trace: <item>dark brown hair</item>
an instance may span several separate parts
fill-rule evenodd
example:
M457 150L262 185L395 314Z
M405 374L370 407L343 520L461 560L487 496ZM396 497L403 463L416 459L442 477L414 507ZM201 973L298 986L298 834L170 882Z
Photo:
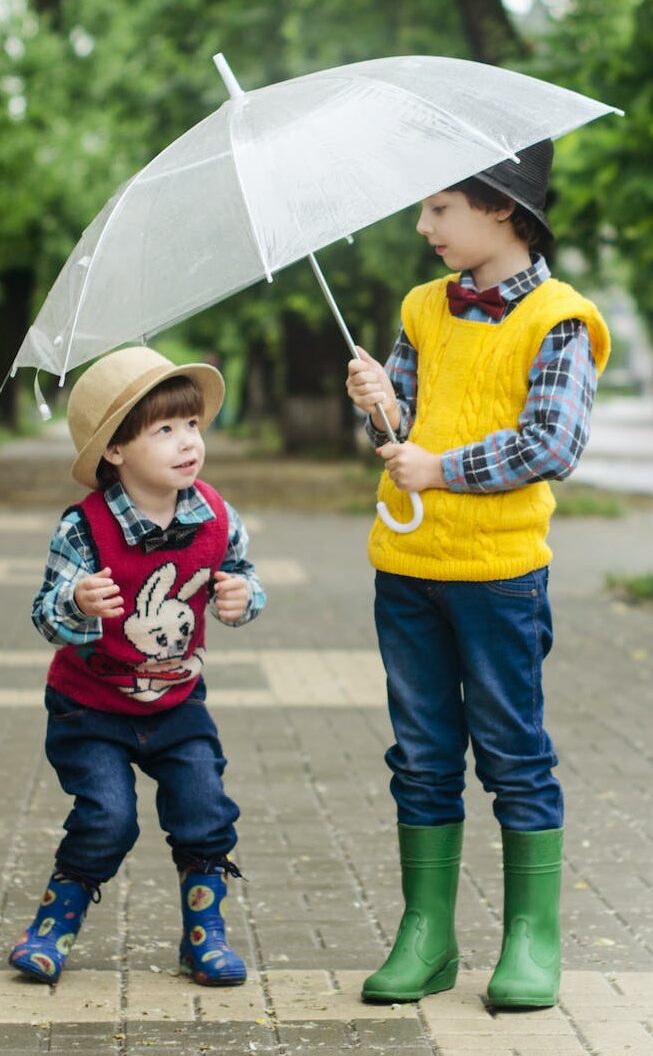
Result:
M126 444L138 436L155 421L171 418L189 418L202 415L204 410L204 400L202 390L196 381L190 377L181 375L166 379L147 393L131 408L110 439L107 446L115 444ZM101 487L106 487L119 479L119 475L115 466L102 457L95 472Z
M552 236L531 212L506 194L475 178L471 177L446 189L462 192L471 206L486 212L496 212L514 205L514 209L509 218L517 237L528 245L529 250L546 254L551 242Z

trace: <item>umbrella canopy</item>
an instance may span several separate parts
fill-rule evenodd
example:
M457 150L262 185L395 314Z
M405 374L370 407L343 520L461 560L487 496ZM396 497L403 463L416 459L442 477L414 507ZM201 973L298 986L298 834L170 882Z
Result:
M158 332L264 278L319 249L546 138L554 138L615 109L560 87L500 68L457 59L411 56L361 62L305 76L235 96L164 150L120 189L86 230L59 275L21 347L11 370L30 365L64 376L66 371L126 342L143 342Z

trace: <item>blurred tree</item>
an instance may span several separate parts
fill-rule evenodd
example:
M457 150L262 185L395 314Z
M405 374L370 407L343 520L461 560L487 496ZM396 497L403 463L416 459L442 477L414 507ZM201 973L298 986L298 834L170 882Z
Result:
M492 64L508 64L512 61L522 59L529 53L525 42L508 16L500 0L459 0L465 34L469 44L472 56L475 60Z
M650 333L653 334L653 140L653 83L650 74L653 45L653 0L620 0L619 4L599 0L573 0L559 18L549 20L548 32L535 41L534 59L526 70L624 109L626 117L602 119L557 142L554 181L556 198L551 215L559 244L580 248L598 276L605 246L615 248L624 259L627 282Z
M0 239L0 311L3 325L0 334L0 380L5 376L32 317L82 230L109 196L149 156L150 124L147 108L133 105L128 93L115 91L126 77L125 53L135 50L125 25L132 16L127 4L116 5L111 34L97 47L102 18L86 18L86 9L99 11L93 3L44 0L31 4L16 2L5 5L0 18ZM8 383L3 393L2 418L16 424L18 384Z

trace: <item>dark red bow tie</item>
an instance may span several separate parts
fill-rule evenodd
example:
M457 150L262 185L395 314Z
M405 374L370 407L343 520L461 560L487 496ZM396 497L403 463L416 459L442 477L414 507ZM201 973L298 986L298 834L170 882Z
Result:
M470 305L477 305L494 319L500 319L505 309L506 302L500 293L498 285L479 292L463 286L459 283L449 280L446 289L450 312L455 315L461 315Z

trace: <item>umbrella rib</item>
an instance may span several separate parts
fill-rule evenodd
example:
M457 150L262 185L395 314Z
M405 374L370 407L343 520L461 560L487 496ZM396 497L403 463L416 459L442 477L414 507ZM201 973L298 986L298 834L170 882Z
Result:
M448 110L418 93L375 77L364 76L366 80L378 86L388 89L396 94L419 100L427 107L445 116L453 123L457 125L478 141L486 144L499 151L505 156L518 163L520 159L506 144L502 144L467 122L453 114ZM325 79L350 81L351 79L334 73L334 71L324 71Z
M230 155L228 151L221 152L191 163L148 176L140 181L141 184L151 183L175 176L185 172L193 170L214 162Z
M62 388L66 375L68 362L78 320L83 303L86 290L91 272L100 247L105 237L107 231L128 192L138 180L140 173L137 173L127 184L123 190L100 234L87 268L74 317L68 342L65 359L62 367L58 386Z
M140 184L156 178L151 176L145 177L145 173L151 169L161 155L157 155L127 183L106 222L95 246L85 275L70 333L66 354L59 380L59 387L63 386L78 319L81 311L88 282L99 249L111 224L119 211L125 197L137 182ZM271 275L266 267L266 274L271 282ZM232 156L234 156L233 145L232 146Z
M272 274L259 238L248 199L245 190L241 175L234 143L234 139L232 130L234 110L234 106L233 101L230 101L230 106L227 126L234 167L244 206L256 247L267 281L271 283L273 280Z

